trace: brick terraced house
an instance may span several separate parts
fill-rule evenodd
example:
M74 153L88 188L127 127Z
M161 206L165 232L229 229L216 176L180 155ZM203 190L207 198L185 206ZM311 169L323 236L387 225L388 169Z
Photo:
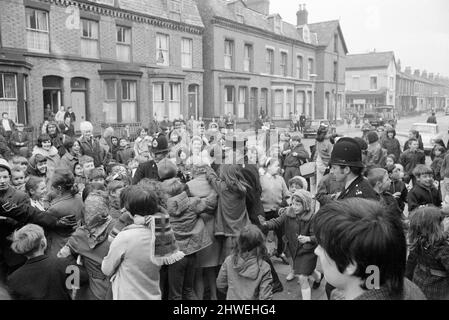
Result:
M147 126L152 115L161 120L165 114L171 119L179 117L197 116L203 114L203 66L202 37L204 27L195 3L191 0L2 0L0 4L0 112L8 112L14 121L36 126L40 125L44 118L44 107L48 106L55 112L62 106L72 106L77 118L77 127L83 119L93 122L96 128L105 123L119 123L123 124L140 122Z
M203 40L204 84L204 117L216 117L230 113L233 114L239 127L246 128L253 124L255 119L262 113L271 117L277 125L286 126L291 112L304 113L308 118L319 119L325 118L333 120L341 118L341 109L344 99L344 83L345 57L348 52L338 20L318 23L308 23L308 12L302 4L297 14L297 25L284 22L280 15L269 13L269 0L226 1L222 0L196 0L205 28Z

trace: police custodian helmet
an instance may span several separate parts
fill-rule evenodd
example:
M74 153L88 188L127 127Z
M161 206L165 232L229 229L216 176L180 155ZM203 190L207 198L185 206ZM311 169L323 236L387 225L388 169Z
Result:
M331 165L337 165L353 167L359 167L363 168L364 166L362 162L362 154L360 146L355 139L347 137L342 137L334 146L331 155L330 161Z

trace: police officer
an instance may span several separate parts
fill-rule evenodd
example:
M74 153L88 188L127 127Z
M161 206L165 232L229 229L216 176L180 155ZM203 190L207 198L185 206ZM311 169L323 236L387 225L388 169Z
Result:
M333 195L333 199L340 200L353 197L378 200L377 194L362 174L364 167L362 160L362 150L360 145L355 138L344 137L339 139L333 148L330 161L331 166L331 170L335 176L337 181L344 184L344 190ZM326 286L326 293L329 298L334 287L327 283Z
M331 154L330 162L332 167L331 168L337 180L343 182L345 187L343 191L336 195L336 199L340 200L352 197L356 197L368 199L377 199L376 193L362 174L364 167L362 160L362 152L360 146L355 139L346 137L342 138L335 144Z

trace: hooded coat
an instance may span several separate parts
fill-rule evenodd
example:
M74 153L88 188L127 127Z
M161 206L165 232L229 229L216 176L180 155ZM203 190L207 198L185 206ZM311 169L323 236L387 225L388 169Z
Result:
M181 251L186 255L192 254L212 244L212 240L205 226L203 219L201 219L199 215L203 212L213 209L215 207L217 199L215 193L211 194L211 196L202 199L195 197L188 197L186 192L182 192L181 194L167 199L167 210L170 216L170 223L173 229L177 243Z
M387 155L392 154L396 157L396 161L398 161L401 153L401 148L400 143L396 137L395 139L396 133L395 129L391 129L386 131L386 136L383 140L382 138L381 144L382 148L386 149L387 151ZM389 131L393 133L393 138L389 138L388 135Z
M272 300L272 279L271 270L269 264L261 259L250 253L246 253L239 256L231 255L227 257L221 267L216 281L217 289L223 292L227 291L226 300Z

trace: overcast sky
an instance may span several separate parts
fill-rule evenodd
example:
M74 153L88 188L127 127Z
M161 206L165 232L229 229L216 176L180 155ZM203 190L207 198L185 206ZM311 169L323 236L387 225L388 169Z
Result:
M449 77L449 0L328 0L270 0L270 13L279 13L284 21L296 24L296 13L300 3L305 3L309 14L309 23L339 19L347 46L350 53L365 53L373 50L380 51L394 51L396 58L401 60L402 70L407 66L411 66L413 70L418 69L440 74Z

